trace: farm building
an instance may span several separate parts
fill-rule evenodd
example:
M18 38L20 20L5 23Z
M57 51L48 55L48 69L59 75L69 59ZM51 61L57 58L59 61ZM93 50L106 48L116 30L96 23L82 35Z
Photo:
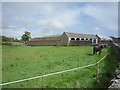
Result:
M64 32L63 34L59 36L47 37L35 38L31 39L28 43L29 46L61 46L76 45L87 45L98 44L101 40L101 39L98 35L84 34L74 33L68 32Z

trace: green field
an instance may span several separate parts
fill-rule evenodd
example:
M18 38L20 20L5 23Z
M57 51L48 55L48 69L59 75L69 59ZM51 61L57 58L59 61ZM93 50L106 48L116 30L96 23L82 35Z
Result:
M92 49L93 47L88 46L84 47L78 46L70 46L66 47L54 46L3 46L2 49L2 71L3 69L2 75L3 83L24 79L36 76L43 75L65 70L83 66L95 63L108 53L108 49L106 48L104 48L102 53L100 54L102 55L92 55ZM107 86L110 82L109 81L112 77L113 76L114 68L116 65L115 58L114 54L110 54L109 56L100 63L100 73L99 78L100 82L97 82L96 77L96 66L88 67L89 68L80 69L73 71L68 72L56 75L49 76L35 79L33 80L21 82L3 86L3 88L100 88L102 87L103 88Z

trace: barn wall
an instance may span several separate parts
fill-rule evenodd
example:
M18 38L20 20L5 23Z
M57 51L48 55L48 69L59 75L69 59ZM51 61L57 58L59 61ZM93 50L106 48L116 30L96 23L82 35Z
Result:
M37 38L33 39L30 41L28 43L29 46L57 46L61 45L61 36L59 37L53 37L41 38Z
M92 42L90 41L77 41L71 40L70 43L70 45L81 45L79 46L88 45L92 45Z
M43 41L31 41L27 44L30 46L59 46L60 44L60 40L45 40Z
M82 41L74 40L76 41L72 40L71 41L71 37L68 37L67 33L65 31L62 35L62 36L57 37L53 37L39 38L35 38L28 42L28 45L35 46L61 46L74 45L92 45L92 42L90 41Z
M96 42L101 43L101 38L97 35L96 34L97 40L98 41Z
M58 37L42 38L40 38L34 39L28 42L28 45L31 46L63 46L68 45L68 41L69 39L67 35L65 34L67 33L63 33L62 36Z
M63 33L61 38L61 42L60 42L62 46L64 46L68 45L69 41L69 38L66 33Z

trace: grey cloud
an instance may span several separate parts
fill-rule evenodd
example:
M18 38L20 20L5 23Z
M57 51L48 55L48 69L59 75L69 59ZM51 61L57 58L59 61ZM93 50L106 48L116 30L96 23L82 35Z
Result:
M119 30L117 29L118 25L117 27L118 23L117 25L118 15L117 17L118 13L117 11L118 7L117 9L117 3L105 3L107 4L103 3L98 3L96 4L87 5L83 8L83 12L87 15L92 17L96 19L96 21L97 21L102 25L110 30Z

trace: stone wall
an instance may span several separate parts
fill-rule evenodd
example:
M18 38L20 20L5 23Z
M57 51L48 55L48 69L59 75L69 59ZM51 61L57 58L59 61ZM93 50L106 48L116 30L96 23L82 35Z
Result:
M115 72L116 77L110 81L114 82L108 87L108 90L112 88L120 88L120 63L118 63L118 65L116 66L118 66ZM118 43L111 43L111 46L118 59L118 62L120 62L120 44Z
M61 45L60 40L43 40L45 41L42 40L40 41L29 41L28 46L60 46Z
M111 43L111 47L112 47L119 61L120 59L120 43Z
M69 38L68 37L65 32L64 34L63 32L62 36L57 37L53 37L39 38L35 38L28 42L28 46L64 46L68 45Z
M28 46L60 46L61 44L61 36L59 37L51 37L39 38L35 38L28 42Z

